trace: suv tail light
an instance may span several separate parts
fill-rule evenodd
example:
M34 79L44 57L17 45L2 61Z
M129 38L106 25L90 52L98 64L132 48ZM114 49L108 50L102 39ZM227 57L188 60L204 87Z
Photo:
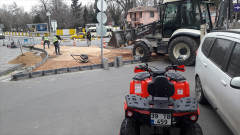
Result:
M197 56L198 50L197 48L196 52L196 56Z

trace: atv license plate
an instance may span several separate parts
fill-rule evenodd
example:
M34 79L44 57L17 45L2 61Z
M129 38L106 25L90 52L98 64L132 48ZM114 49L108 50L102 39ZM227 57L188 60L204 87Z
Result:
M151 124L158 125L171 125L171 114L163 114L155 113L151 113Z
M141 84L142 83L135 83L135 93L142 93Z

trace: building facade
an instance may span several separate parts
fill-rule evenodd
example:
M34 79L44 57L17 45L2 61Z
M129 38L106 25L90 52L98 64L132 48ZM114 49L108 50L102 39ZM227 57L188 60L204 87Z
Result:
M159 15L157 11L157 8L155 8L148 6L143 6L139 7L133 8L128 11L127 17L127 21L133 22L132 23L132 24L135 28L136 27L150 23L159 19Z

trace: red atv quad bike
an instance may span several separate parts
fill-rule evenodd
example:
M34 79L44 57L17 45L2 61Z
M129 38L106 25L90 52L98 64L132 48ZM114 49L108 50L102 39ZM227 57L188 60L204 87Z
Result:
M153 70L149 68L147 63L144 65L140 65L135 67L134 72L138 73L133 79L130 84L130 95L125 96L125 102L124 106L125 114L125 118L122 123L120 131L120 135L140 135L140 125L145 125L150 127L154 126L154 135L170 135L170 129L174 127L175 128L180 128L180 135L203 135L201 128L197 122L200 112L199 113L198 103L195 98L190 97L189 84L183 76L175 72L171 73L167 71L172 70L185 72L185 66L183 65L178 66L176 65L169 66L164 70Z

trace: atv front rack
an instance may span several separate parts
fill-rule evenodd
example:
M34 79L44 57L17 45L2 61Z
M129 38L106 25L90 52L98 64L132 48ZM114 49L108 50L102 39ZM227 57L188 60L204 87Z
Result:
M154 101L144 98L141 97L141 96L133 94L126 96L125 97L127 105L127 107L134 109L149 111L152 113L152 112L163 113L180 113L193 112L198 111L198 103L196 99L191 97L184 97L178 100L170 100L169 102L167 98L156 99Z

